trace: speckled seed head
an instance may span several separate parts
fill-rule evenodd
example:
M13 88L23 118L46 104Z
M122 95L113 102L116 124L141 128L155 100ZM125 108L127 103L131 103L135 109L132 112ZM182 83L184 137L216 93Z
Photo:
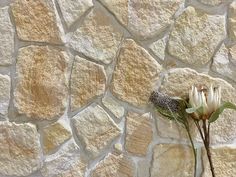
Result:
M178 100L174 99L167 95L163 93L157 91L153 91L150 96L149 100L155 107L163 109L172 111L173 112L177 112L179 111L180 103Z

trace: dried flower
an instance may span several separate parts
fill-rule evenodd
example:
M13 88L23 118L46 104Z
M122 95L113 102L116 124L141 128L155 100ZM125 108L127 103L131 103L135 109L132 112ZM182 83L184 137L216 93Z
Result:
M221 103L221 87L217 87L213 88L212 85L211 85L209 89L204 89L202 88L198 90L197 87L193 86L189 93L189 103L193 109L197 110L202 107L202 111L195 111L193 114L194 118L199 119L199 118L208 119L213 112L214 112L220 107Z

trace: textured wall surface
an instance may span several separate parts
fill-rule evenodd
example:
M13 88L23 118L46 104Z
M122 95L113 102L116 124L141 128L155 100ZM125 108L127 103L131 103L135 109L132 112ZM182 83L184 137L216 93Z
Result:
M36 177L193 177L193 156L186 133L179 125L160 117L148 102L149 95L155 88L172 96L186 97L193 84L222 86L222 99L236 103L236 0L230 0L0 0L0 177L15 177L19 176ZM217 177L235 177L236 171L236 112L226 110L212 127L212 152ZM194 128L192 132L197 146L198 162L197 177L211 177L209 167L201 141Z

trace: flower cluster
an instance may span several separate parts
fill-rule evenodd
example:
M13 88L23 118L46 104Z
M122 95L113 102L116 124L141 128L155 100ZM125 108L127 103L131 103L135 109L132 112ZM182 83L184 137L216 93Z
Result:
M189 103L193 109L194 108L196 110L202 108L202 111L197 111L193 113L194 118L199 119L208 119L213 112L214 112L220 107L221 103L221 87L214 87L213 89L212 84L209 89L206 89L202 87L199 89L196 88L198 87L193 86L189 93Z

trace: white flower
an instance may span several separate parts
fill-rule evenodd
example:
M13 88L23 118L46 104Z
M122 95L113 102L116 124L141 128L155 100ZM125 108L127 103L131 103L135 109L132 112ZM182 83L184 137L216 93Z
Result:
M189 104L190 104L192 108L198 109L198 108L202 107L203 109L202 113L196 112L194 112L194 117L198 119L203 116L208 118L211 114L219 108L221 104L221 89L220 87L214 88L213 89L212 84L209 89L205 93L203 89L199 90L196 87L192 86L192 88L189 93Z

